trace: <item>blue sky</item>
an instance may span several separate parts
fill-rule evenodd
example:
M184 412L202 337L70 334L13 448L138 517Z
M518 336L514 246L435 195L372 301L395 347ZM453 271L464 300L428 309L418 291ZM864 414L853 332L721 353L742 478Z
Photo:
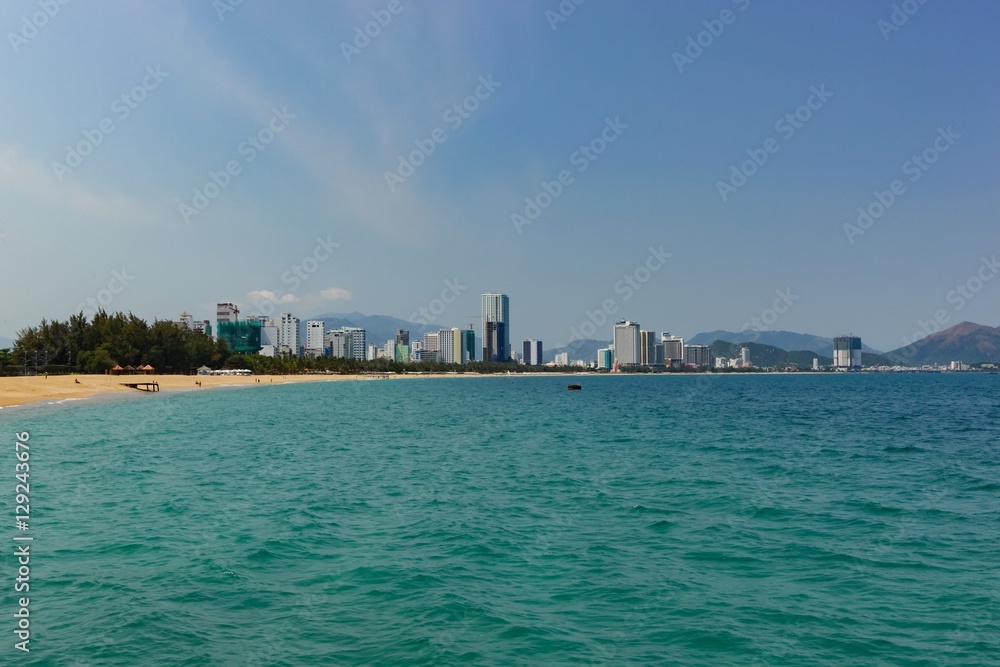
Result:
M1000 326L1000 282L988 260L997 252L1000 161L997 6L990 2L896 2L875 1L801 2L584 2L558 22L559 2L447 3L347 3L272 3L250 0L220 12L226 2L35 2L0 4L2 104L0 112L0 336L47 318L64 319L87 301L150 318L175 318L182 310L211 319L217 301L236 301L246 314L260 308L310 315L358 310L407 318L425 308L441 326L479 325L480 294L499 290L511 296L512 340L534 337L556 347L589 322L629 318L647 328L689 336L707 329L739 329L757 316L770 327L830 336L850 331L881 350L900 346L937 314L945 326L965 320ZM898 180L898 196L866 229L844 230ZM418 143L435 148L402 182L386 183ZM720 183L755 154L746 181L720 195ZM529 224L516 224L511 215L525 215L527 197L549 205ZM213 173L221 184L201 211L190 213ZM373 38L353 44L375 11L383 19ZM557 182L562 171L567 183L549 203L543 184ZM936 160L924 170L905 163L925 151ZM66 151L81 145L85 154L72 169ZM648 263L652 249L671 257ZM595 337L611 338L609 323Z

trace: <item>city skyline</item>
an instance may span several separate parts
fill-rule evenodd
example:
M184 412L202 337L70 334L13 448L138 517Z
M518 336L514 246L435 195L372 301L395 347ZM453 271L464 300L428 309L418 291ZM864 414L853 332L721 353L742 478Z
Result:
M357 310L466 326L483 290L500 288L518 304L511 341L534 336L557 348L595 317L666 322L680 333L739 329L756 318L772 329L832 336L854 329L879 350L899 347L927 321L1000 323L993 231L1000 139L992 129L1000 103L990 83L999 48L990 30L1000 10L993 2L917 3L913 13L894 17L894 3L720 2L716 5L641 3L626 8L586 2L564 17L556 4L414 6L294 6L277 11L267 5L178 1L138 5L111 0L100 13L70 2L36 27L37 1L4 2L0 19L8 28L0 62L10 101L0 109L0 187L6 210L0 225L0 281L10 286L0 310L0 336L95 304L150 319L187 311L207 318L220 295L251 310L263 303L309 316Z

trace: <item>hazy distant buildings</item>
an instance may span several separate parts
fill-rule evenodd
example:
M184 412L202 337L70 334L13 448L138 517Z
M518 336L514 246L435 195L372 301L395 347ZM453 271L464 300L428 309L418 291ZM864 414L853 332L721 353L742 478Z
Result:
M860 337L850 336L841 336L834 338L834 352L833 365L836 370L859 370L862 366L862 345Z
M484 361L496 361L505 362L510 360L511 356L509 333L509 299L507 295L498 293L482 294L483 355Z
M752 365L750 355L750 348L744 345L741 349L741 367L748 368Z
M543 345L542 341L533 339L527 339L522 342L522 358L525 365L542 365Z
M556 366L569 366L569 352L565 352L561 353L556 353L554 362Z
M196 321L189 313L183 312L174 324L179 328L202 333L211 336L212 334L211 322L207 320Z
M641 361L641 355L640 332L638 323L627 321L620 321L614 325L614 342L615 358L619 365L638 365Z
M395 343L398 345L408 346L410 341L410 333L408 330L398 329L396 332Z

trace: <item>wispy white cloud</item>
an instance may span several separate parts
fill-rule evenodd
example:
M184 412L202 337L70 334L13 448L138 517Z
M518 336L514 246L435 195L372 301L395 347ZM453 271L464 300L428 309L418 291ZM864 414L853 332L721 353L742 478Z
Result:
M341 300L350 300L352 297L352 293L347 289L335 287L332 287L321 290L320 295L325 299L334 301Z
M265 302L280 303L293 303L299 301L298 297L290 293L279 296L272 290L255 290L248 293L248 297L255 303Z
M20 196L53 204L69 212L99 221L138 223L150 223L162 218L143 202L115 191L100 193L69 182L59 183L52 172L40 161L25 157L10 147L0 147L0 188L7 188Z

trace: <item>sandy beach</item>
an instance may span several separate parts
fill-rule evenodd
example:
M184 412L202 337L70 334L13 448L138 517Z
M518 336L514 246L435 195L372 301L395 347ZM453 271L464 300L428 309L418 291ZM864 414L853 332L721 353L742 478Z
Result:
M139 390L123 386L121 382L158 382L160 390L198 390L223 386L248 385L269 384L373 379L373 376L359 375L277 375L241 376L142 375L112 376L100 375L56 375L47 377L35 376L0 377L0 408L37 402L85 398L104 393L125 392L140 393Z

